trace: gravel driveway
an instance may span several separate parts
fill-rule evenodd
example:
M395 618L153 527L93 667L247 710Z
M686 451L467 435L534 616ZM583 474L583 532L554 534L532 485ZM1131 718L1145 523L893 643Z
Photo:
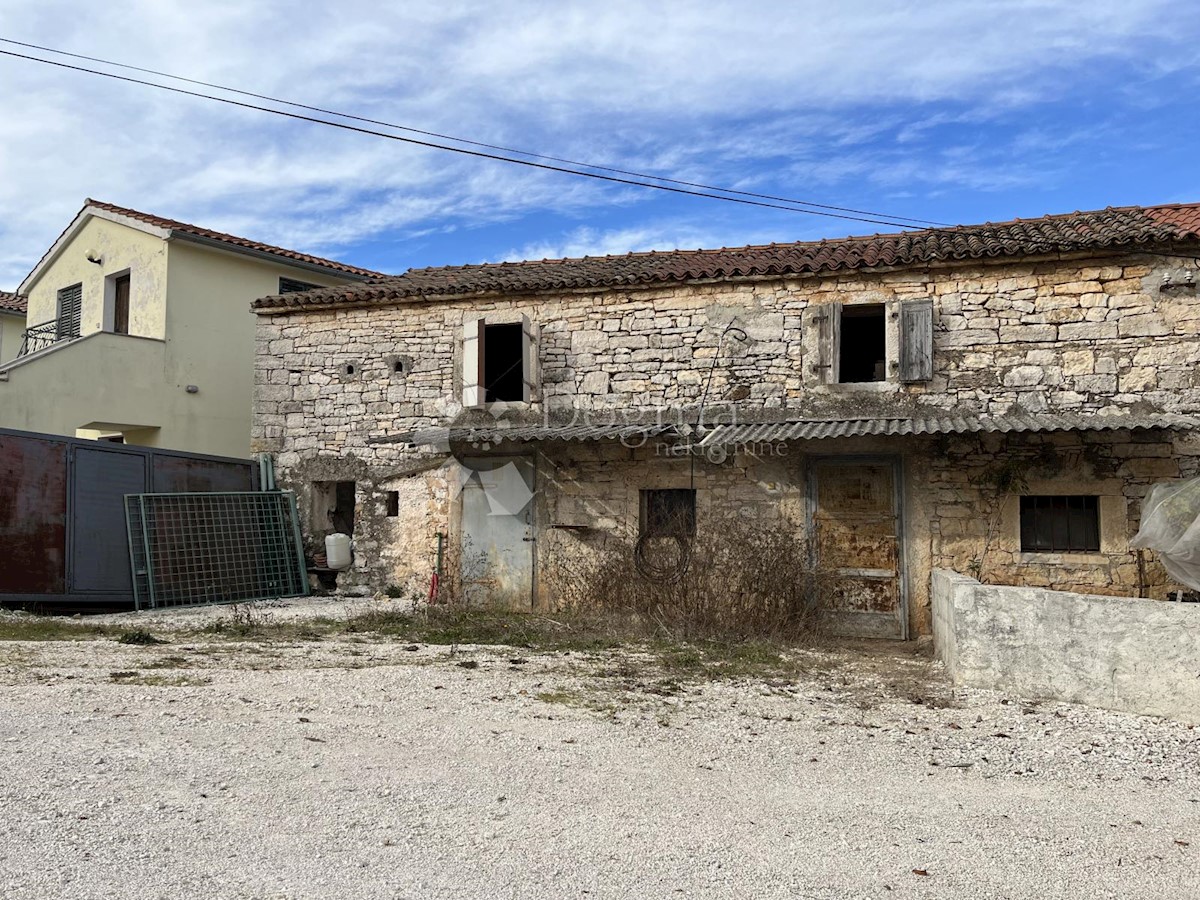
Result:
M662 685L612 678L613 671L637 672L638 658L627 651L530 655L503 648L418 647L377 640L263 643L184 638L162 646L126 646L110 640L0 644L0 728L5 766L0 788L0 881L3 897L673 898L678 897L1200 897L1200 731L1184 725L1063 705L1027 704L991 692L950 692L931 663L908 652L813 651L813 675L802 680Z

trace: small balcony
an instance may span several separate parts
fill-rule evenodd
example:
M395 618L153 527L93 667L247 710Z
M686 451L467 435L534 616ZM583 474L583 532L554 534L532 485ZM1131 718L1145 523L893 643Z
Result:
M77 317L61 317L26 329L23 334L21 346L17 355L19 358L46 348L62 341L70 340L80 337L80 323Z

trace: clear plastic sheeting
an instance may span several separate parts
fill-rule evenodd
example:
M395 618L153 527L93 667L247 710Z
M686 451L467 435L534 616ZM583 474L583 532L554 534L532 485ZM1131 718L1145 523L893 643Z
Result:
M1155 551L1170 576L1178 582L1194 590L1200 590L1200 477L1180 482L1153 485L1143 505L1141 528L1129 544L1133 548L1143 548Z

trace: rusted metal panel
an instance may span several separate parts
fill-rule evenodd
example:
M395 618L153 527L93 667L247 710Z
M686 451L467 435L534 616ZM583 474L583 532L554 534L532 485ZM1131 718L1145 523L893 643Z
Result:
M254 490L255 465L247 461L124 445L105 444L83 439L0 429L0 541L5 561L0 567L0 600L7 602L70 603L85 606L114 606L134 603L122 499L126 493L165 492L175 486L187 491Z
M901 536L898 502L898 467L894 460L861 461L839 460L815 460L810 468L810 524L822 592L818 601L830 626L839 632L879 637L902 638L904 633Z
M66 567L68 482L67 443L0 433L0 546L4 561L0 568L0 594L62 594L66 588Z
M170 455L155 455L152 460L152 484L154 493L211 492L241 492L254 490L252 467L244 463Z

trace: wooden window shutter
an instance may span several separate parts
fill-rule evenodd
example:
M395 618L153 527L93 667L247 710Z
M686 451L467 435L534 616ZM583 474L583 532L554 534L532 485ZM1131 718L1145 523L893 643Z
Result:
M537 326L532 323L528 316L522 315L521 319L522 331L522 371L523 379L522 400L527 403L537 401L538 397L538 333Z
M931 299L903 301L900 305L899 334L899 381L907 383L930 381L933 376L933 308Z
M77 284L58 291L58 318L56 328L56 339L68 339L81 336L82 284Z
M815 382L829 384L837 383L839 375L840 352L841 313L842 303L832 302L813 308L813 323L817 333L817 360L814 365Z
M479 408L485 405L486 396L483 382L484 372L484 345L485 335L484 320L480 318L464 321L462 351L462 403L465 408Z

